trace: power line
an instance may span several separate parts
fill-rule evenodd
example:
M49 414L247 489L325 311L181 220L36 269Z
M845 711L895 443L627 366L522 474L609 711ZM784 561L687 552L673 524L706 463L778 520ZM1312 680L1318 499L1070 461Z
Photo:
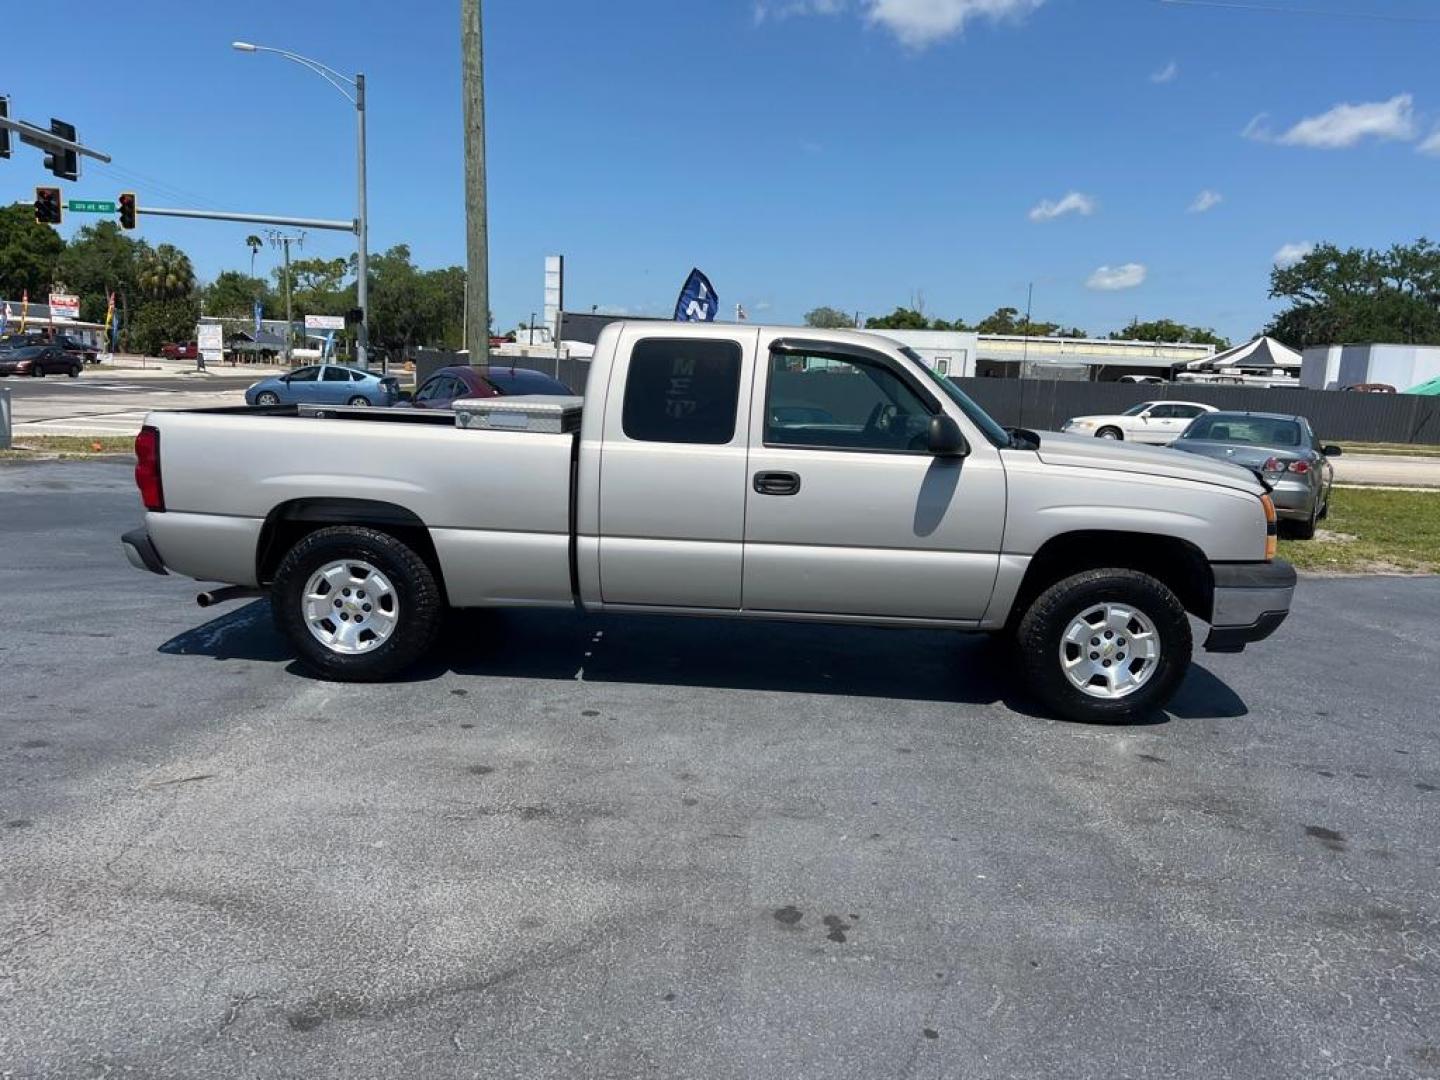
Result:
M1246 0L1156 0L1161 4L1169 6L1189 6L1261 12L1275 14L1364 19L1379 21L1414 23L1440 23L1440 17L1368 11L1349 11L1295 7L1273 4L1250 2Z

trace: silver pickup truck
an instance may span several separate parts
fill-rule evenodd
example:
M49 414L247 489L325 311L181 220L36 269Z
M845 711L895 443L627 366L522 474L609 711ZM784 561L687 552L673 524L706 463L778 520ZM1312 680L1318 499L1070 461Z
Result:
M453 413L391 410L218 409L151 413L137 441L137 481L148 513L122 543L136 567L231 584L203 601L269 592L275 619L307 664L334 680L376 680L399 672L433 645L445 607L518 606L948 628L1007 635L1032 692L1062 716L1091 720L1132 718L1165 705L1183 678L1192 656L1191 615L1210 625L1205 648L1233 652L1274 632L1289 612L1295 571L1275 558L1276 514L1263 482L1241 468L1178 452L1004 428L906 347L874 334L794 328L648 322L611 324L597 342L584 399L503 399L504 412L461 401Z

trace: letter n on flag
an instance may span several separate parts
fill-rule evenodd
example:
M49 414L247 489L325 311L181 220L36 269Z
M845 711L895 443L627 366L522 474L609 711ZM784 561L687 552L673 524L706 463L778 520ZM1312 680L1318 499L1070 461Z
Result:
M675 321L714 321L718 312L719 304L718 296L707 276L696 267L690 273L678 297L674 317Z

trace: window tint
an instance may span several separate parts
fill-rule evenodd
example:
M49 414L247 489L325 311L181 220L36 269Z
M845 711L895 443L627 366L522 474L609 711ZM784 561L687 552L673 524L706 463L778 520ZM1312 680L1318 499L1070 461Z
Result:
M881 362L838 357L776 353L771 356L767 393L765 443L772 445L897 452L925 452L928 442L929 407L893 369Z
M1300 425L1292 420L1232 414L1217 414L1211 413L1198 419L1185 431L1184 438L1189 439L1209 440L1267 447L1289 447L1302 445Z
M1150 418L1155 419L1171 419L1176 418L1182 415L1178 410L1177 406L1165 404L1157 404L1149 413Z
M449 380L442 377L433 377L424 383L414 396L415 401L428 401L437 397L443 384Z
M1152 402L1141 402L1125 410L1121 415L1128 416L1137 416L1145 411L1151 406Z
M626 437L639 441L722 445L731 442L735 432L741 365L741 347L735 342L676 339L648 339L637 342L631 354L621 422Z
M1200 415L1206 411L1198 406L1190 405L1174 405L1175 415L1180 418L1191 419Z
M351 373L342 367L328 366L324 370L322 381L331 382L348 382L351 378Z
M291 374L290 379L293 382L299 381L303 382L316 381L321 368L314 366L302 368L297 370Z
M490 371L487 376L489 383L504 395L532 394L549 395L570 395L571 391L563 383L542 373L522 369L514 370Z

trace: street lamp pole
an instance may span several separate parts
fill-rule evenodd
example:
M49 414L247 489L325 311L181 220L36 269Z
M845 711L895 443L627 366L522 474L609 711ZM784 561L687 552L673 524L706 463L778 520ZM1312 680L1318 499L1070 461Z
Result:
M358 213L354 230L357 236L357 302L362 315L357 337L357 360L362 367L368 366L368 219L366 165L366 90L364 73L359 73L352 79L315 60L287 50L236 41L231 46L238 51L272 53L302 65L318 74L333 86L355 107L357 115L357 137Z

